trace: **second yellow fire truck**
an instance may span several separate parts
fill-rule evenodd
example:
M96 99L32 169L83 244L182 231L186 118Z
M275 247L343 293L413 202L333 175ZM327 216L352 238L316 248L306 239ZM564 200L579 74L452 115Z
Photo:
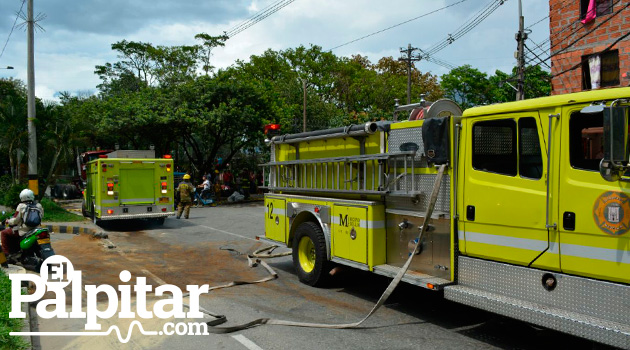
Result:
M472 108L463 112L451 101L422 102L396 108L397 115L409 113L411 121L383 122L273 137L270 141L272 161L263 165L268 192L265 196L265 240L293 248L293 262L300 280L312 286L324 283L335 263L393 277L400 271L410 255L414 257L402 280L429 289L442 291L447 299L614 346L630 349L630 182L628 156L628 112L630 87L578 93Z

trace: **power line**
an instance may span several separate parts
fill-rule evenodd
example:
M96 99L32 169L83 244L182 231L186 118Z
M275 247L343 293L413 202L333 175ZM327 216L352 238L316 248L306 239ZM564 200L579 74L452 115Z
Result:
M551 36L547 39L540 43L540 45L544 45L548 42L550 43L552 39L554 39L560 35L568 29L572 27L568 26L567 26L563 28L563 29ZM565 37L569 37L581 30L584 27L577 25L574 30L569 33L565 35ZM617 1L611 4L607 9L609 9L618 4L622 2L622 0L617 0ZM550 50L557 46L561 44L562 42L560 41L555 44L550 46L549 50ZM616 14L610 17L603 22L607 22L610 18L614 17L617 13ZM564 7L560 8L560 10L561 10L567 6L566 4Z
M241 27L250 21L254 20L257 17L262 13L268 10L272 7L277 5L277 4L287 0L279 0L265 7L255 14L248 18L244 21L225 32L228 33L232 32Z
M550 70L551 68L551 66L545 62L547 61L541 58L535 53L526 45L524 45L527 50L535 56L537 57L540 62L540 63L545 64Z
M469 0L461 0L446 6L429 12L421 15L399 23L391 26L369 34L347 42L339 45L325 51L331 51L336 49L350 44L367 38L394 28L402 25L416 20L427 16L446 9L462 3Z
M463 36L472 30L503 4L507 0L492 0L488 5L477 13L473 18L463 25L458 28L454 34L450 34L443 40L433 45L430 49L426 50L427 54L431 56L440 51L451 44L455 41Z
M555 53L551 53L551 49L559 44L553 45L550 48L550 54L548 58L541 61L546 61L562 53L573 46L582 39L593 32L616 16L620 14L624 10L630 6L630 2L623 7L601 22L596 26L595 26L576 39L574 40L565 47L559 50ZM619 0L617 3L622 2ZM579 27L580 30L583 27Z
M228 32L228 36L232 37L238 34L252 26L268 17L291 3L296 0L281 0L269 6L248 20L242 23Z
M268 6L255 15L251 17L247 20L229 30L226 34L230 37L232 37L238 34L254 25L280 10L296 0L280 0Z
M553 75L552 74L552 78L560 76L568 72L576 69L581 66L585 62L585 58L584 58L580 60L580 62L573 66L560 72ZM608 52L611 48L622 40L629 36L630 36L630 30L629 32L623 35L616 40L606 48L602 51L598 53L603 53Z
M564 1L565 5L560 8L556 11L560 11L567 7L571 5L574 5L574 0L566 0ZM547 15L534 23L528 26L526 29L530 29L534 26L538 24L551 16ZM551 7L550 10L551 12Z
M14 22L9 34L2 50L0 53L0 58L2 57L7 45L14 30L15 29L18 18L19 18L26 0L22 0L22 3L19 10L16 15Z

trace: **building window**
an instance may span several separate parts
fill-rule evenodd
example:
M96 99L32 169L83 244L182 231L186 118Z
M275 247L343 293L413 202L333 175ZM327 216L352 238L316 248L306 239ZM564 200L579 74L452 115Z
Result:
M613 4L613 0L595 0L595 17L606 15L612 13ZM580 0L580 18L581 20L587 17L589 5L592 0Z
M619 57L618 50L612 50L603 53L591 55L582 56L582 84L583 90L588 90L595 89L602 87L618 86L620 84L619 71Z

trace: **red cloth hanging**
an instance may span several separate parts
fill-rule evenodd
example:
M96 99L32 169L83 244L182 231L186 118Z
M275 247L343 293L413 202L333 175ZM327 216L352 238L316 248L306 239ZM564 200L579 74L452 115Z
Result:
M595 19L596 17L596 0L590 0L585 18L580 21L584 24L588 23Z

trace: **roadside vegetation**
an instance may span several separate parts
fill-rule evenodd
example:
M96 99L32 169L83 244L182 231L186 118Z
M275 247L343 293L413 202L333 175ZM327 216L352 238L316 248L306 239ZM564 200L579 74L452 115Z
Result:
M14 350L27 349L28 345L22 338L8 335L10 332L22 330L24 319L13 319L9 318L9 314L11 305L11 284L9 279L3 271L0 271L0 350Z
M56 203L48 198L43 198L40 202L44 210L44 215L43 222L68 222L83 221L86 219L82 216L71 213L64 209Z
M307 116L306 130L315 130L392 119L395 100L404 105L407 99L407 64L394 57L338 56L315 45L278 50L270 49L245 61L237 61L229 67L217 70L211 65L212 49L226 45L227 35L213 36L202 33L190 39L190 45L166 46L123 40L113 43L111 47L118 59L95 67L95 73L99 78L98 92L60 92L60 102L37 101L38 170L41 182L51 185L77 180L77 155L87 150L104 149L148 149L153 145L157 156L172 154L177 169L194 174L206 174L219 164L255 170L269 152L264 144L263 125L270 123L281 123L281 133L301 133L304 108ZM411 67L411 101L418 102L422 93L428 102L447 97L466 107L514 100L515 94L509 83L516 73L496 71L491 76L469 65L464 65L440 76ZM15 183L25 178L27 157L24 153L28 146L26 89L23 81L12 79L0 79L0 120L4 130L0 138L0 169L9 175ZM526 68L525 95L530 98L548 95L550 91L550 74L536 65Z

